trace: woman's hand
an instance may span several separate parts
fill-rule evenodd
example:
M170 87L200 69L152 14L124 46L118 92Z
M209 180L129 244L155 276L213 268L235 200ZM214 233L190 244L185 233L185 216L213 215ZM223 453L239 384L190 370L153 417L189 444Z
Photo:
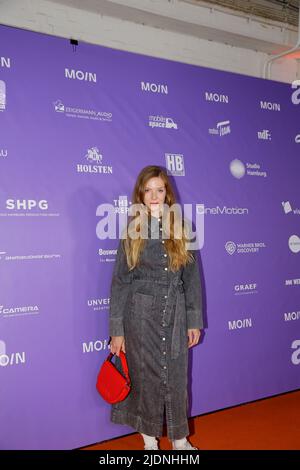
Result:
M111 353L116 354L118 357L121 349L124 353L126 353L125 348L125 340L124 336L112 336L111 338L110 347Z
M197 344L200 338L201 333L200 329L188 329L188 348L189 348Z

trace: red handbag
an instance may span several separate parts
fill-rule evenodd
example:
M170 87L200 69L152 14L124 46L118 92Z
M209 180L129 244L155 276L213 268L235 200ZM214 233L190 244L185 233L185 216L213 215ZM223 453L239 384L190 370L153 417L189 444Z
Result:
M114 355L113 353L110 353L102 365L98 374L96 385L97 390L104 400L111 404L119 402L125 399L130 391L131 387L131 383L128 371L128 367L126 357L123 351L120 351L120 357L123 370L125 377L122 375L115 365L111 360Z

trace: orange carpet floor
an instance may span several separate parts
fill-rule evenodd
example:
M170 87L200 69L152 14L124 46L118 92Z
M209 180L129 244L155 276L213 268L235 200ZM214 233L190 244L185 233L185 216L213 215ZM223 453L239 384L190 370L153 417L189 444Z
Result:
M201 450L254 450L258 449L273 450L300 450L300 390L273 397L196 417L189 420L190 433L189 440L192 444ZM84 450L143 450L143 440L139 433L135 433L82 448ZM164 434L160 439L160 450L171 450L171 445L166 435L165 425Z

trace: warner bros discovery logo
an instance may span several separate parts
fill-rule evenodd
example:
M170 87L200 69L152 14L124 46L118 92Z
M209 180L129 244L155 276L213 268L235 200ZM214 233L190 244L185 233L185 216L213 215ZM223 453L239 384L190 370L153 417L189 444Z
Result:
M96 210L96 214L100 219L97 224L96 229L97 238L101 240L126 238L126 233L125 229L127 225L130 232L130 236L135 239L139 238L148 239L148 233L147 229L148 219L146 213L144 204L133 204L128 208L128 212L118 212L113 204L105 203L98 206ZM181 205L177 204L170 206L163 204L162 231L162 237L168 240L170 233L170 212L174 213L175 226L180 228L175 234L176 238L181 238L182 234L181 227L187 235L187 249L192 250L200 250L204 245L204 219L205 212L203 204L196 204L196 211L193 211L193 204L184 204L182 209ZM193 212L195 212L195 231L191 222L193 219ZM137 217L129 222L127 216ZM138 227L140 223L144 230L140 232ZM120 227L117 234L117 226Z

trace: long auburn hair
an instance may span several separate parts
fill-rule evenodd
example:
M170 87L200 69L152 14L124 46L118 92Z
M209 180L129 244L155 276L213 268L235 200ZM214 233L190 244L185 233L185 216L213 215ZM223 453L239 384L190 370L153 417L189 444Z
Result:
M139 204L144 208L146 213L150 216L150 212L144 204L145 187L149 179L153 177L160 177L164 182L166 190L166 195L164 203L168 205L169 207L176 203L176 197L169 178L164 168L154 165L150 165L143 168L138 175L134 188L132 196L132 204ZM186 249L186 242L189 241L187 230L188 225L183 226L181 238L174 238L174 233L175 227L174 220L174 213L170 210L170 233L169 237L165 239L165 247L169 257L169 269L174 272L178 270L181 266L185 266L194 260L192 253ZM134 224L138 215L129 216L129 222L126 228L126 236L122 241L123 248L126 255L127 264L130 271L134 269L139 263L140 255L145 246L146 240L140 237L136 238L131 237L128 228L130 222ZM137 232L141 232L141 224L136 223Z

